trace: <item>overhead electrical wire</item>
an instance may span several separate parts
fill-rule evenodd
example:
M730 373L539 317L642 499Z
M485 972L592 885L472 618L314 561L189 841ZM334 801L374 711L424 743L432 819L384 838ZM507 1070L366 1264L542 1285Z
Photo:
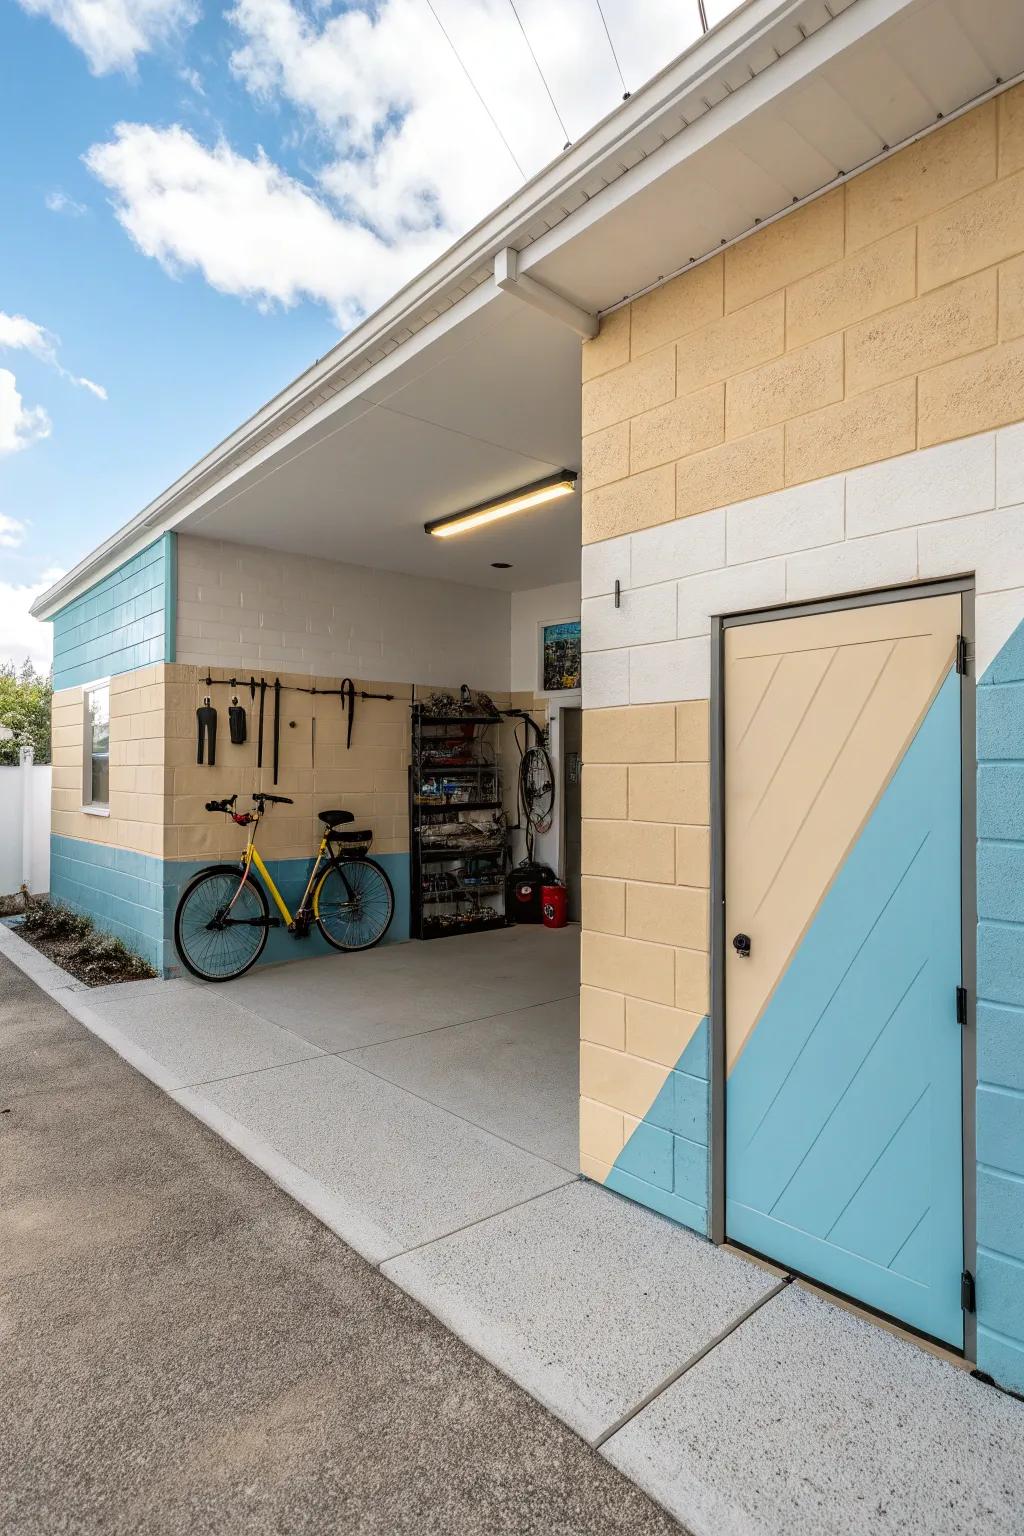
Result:
M562 118L549 85L532 46L514 0L508 0L532 60L541 80L550 103L563 135L565 142L564 148L568 148L571 142L568 131Z
M621 66L610 31L601 0L595 1L608 43L622 87L624 101L630 94L626 84Z
M424 0L467 80L503 143L508 153L521 177L526 181L526 173L517 158L508 140L487 103L436 10L432 0Z

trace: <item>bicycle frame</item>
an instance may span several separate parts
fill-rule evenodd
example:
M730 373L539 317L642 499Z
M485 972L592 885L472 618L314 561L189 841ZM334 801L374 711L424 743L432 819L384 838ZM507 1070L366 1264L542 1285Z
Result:
M238 887L224 914L228 915L249 879L253 865L263 881L286 925L290 929L294 928L296 918L304 916L312 910L307 906L326 852L330 863L336 865L345 879L341 861L330 851L328 835L323 836L306 886L295 914L290 911L255 845L256 833L264 812L260 810L252 815L246 848L241 858L242 877Z

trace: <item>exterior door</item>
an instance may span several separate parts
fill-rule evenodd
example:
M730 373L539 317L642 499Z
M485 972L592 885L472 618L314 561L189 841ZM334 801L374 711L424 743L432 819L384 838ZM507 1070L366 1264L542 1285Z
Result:
M569 921L579 923L581 914L581 833L582 713L581 709L566 709L561 712L564 839L564 878L567 889L567 910Z
M963 1345L962 1044L955 991L961 982L961 680L954 665L962 599L955 593L726 627L724 637L725 805L726 1235L790 1268L959 1347Z

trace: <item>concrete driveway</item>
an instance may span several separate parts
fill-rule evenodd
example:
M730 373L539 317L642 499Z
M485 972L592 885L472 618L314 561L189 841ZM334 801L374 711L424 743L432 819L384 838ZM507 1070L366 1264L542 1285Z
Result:
M84 993L0 926L0 947L34 972L79 1018L279 1184L489 1361L499 1367L673 1512L695 1536L773 1536L783 1532L875 1536L898 1530L928 1536L1017 1536L1024 1499L1024 1405L972 1379L962 1363L899 1334L728 1248L716 1248L680 1227L575 1175L575 937L526 928L257 971L231 988L153 981Z
M582 1531L668 1536L676 1524L616 1470L165 1095L136 1073L0 957L0 1528L8 1536L103 1532L103 1536L349 1533L575 1536Z

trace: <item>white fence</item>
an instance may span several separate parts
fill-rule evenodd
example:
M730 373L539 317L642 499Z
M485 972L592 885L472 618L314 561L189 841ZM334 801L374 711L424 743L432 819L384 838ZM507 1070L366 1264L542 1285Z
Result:
M26 751L20 767L0 767L0 895L13 894L25 883L32 893L45 893L49 887L51 767L32 764L30 751Z

